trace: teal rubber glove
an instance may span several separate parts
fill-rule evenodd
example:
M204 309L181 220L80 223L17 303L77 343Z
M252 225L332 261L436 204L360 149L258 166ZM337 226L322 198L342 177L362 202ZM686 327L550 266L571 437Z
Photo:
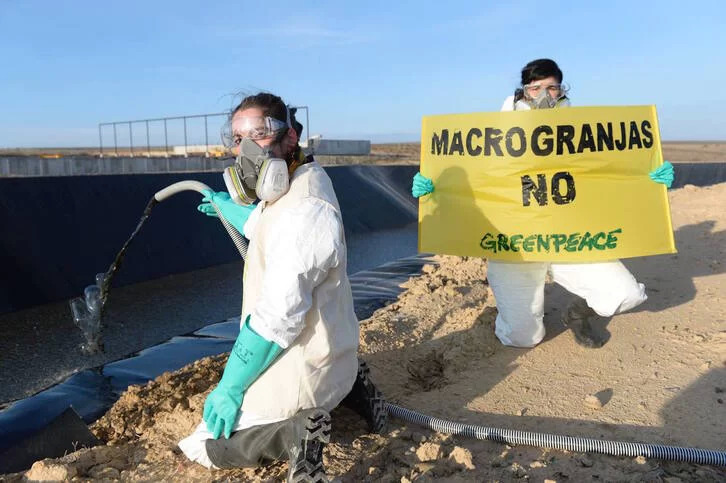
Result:
M412 191L412 195L417 198L424 196L433 192L434 190L434 186L432 180L424 176L418 171L413 178Z
M667 188L671 188L672 184L674 180L674 169L672 163L665 161L660 167L653 171L649 173L650 178L657 183L664 184Z
M208 216L219 216L212 205L212 201L217 207L223 216L240 234L244 235L244 226L251 213L255 209L255 205L250 205L246 206L235 203L227 192L215 192L211 190L203 190L204 198L202 199L205 203L199 205L197 209Z
M247 389L279 355L284 350L278 345L262 337L249 327L249 315L242 327L231 352L220 382L205 400L203 416L207 428L213 435L215 440L222 434L229 439L235 425L238 413L242 405L244 393Z

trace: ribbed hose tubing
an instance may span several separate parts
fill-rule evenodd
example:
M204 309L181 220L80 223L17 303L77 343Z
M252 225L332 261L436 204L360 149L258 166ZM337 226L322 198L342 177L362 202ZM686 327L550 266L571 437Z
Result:
M224 218L221 211L213 201L211 203L224 227L232 239L240 254L243 260L246 261L248 244L246 239Z
M512 445L525 445L571 451L600 453L615 456L642 457L702 464L726 466L726 452L721 451L643 443L637 443L592 439L505 429L501 429L460 423L432 417L391 403L386 403L386 408L390 416L446 434L461 435L482 440L489 440Z
M207 185L195 180L184 180L170 185L155 193L154 197L159 203L172 196L187 190L199 192L201 195L205 191L210 189ZM220 220L233 241L243 259L246 261L248 244L246 240L223 216L221 211L215 203L211 202Z

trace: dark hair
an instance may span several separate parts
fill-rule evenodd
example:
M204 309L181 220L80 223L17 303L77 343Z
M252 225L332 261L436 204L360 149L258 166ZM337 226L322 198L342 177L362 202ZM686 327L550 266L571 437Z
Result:
M521 71L521 87L516 89L514 101L516 102L524 97L523 86L532 82L549 77L555 77L559 83L562 83L563 77L563 73L556 63L556 62L550 59L544 58L534 60L528 63Z
M262 110L264 116L272 117L283 122L287 122L287 108L284 102L280 97L270 93L261 92L257 94L248 96L243 99L238 106L233 109L230 114L230 120L238 111L250 108L258 108ZM293 108L289 110L290 112L290 122L296 132L299 139L303 130L303 125L296 120L295 115L297 109ZM278 141L285 136L282 132Z

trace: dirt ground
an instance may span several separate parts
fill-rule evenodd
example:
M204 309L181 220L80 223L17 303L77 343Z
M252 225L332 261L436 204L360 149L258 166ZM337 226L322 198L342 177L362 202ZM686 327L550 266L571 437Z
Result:
M600 350L579 347L559 319L570 296L552 283L546 288L546 340L532 350L504 347L494 338L495 300L485 278L486 262L482 259L439 256L420 275L407 281L400 297L361 323L360 354L371 366L373 377L390 401L437 417L494 427L617 440L646 442L726 450L726 235L726 183L703 188L688 185L669 194L679 254L626 261L638 279L648 286L649 301L635 311L601 321L599 328L610 336ZM384 435L367 435L363 422L347 409L336 409L333 413L333 434L324 456L329 476L345 481L513 481L726 481L726 468L515 446L439 434L392 419ZM204 399L220 376L227 355L200 360L174 373L166 373L144 386L132 386L91 430L108 445L78 451L59 459L40 461L24 474L0 476L0 482L33 479L184 481L272 480L285 478L285 462L261 468L211 471L188 461L175 444L193 431L200 420Z
M663 142L662 147L664 159L674 162L711 162L726 161L726 142L697 142Z

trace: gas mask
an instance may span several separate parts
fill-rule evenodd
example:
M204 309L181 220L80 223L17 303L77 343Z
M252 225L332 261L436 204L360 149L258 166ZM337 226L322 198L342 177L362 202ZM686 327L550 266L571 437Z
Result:
M258 199L269 202L276 201L289 190L289 180L288 167L286 161L272 156L269 147L262 148L252 139L244 138L240 144L240 150L234 165L225 169L223 173L223 177L228 191L235 203L248 205Z
M570 105L569 101L566 97L567 87L562 85L544 86L533 84L526 84L523 89L524 97L515 103L515 110L544 109L559 107L567 107Z
M262 139L277 136L277 143L290 126L290 114L288 108L286 124L272 117L254 118L242 118L237 120L237 130L243 134L239 143L239 152L234 165L225 169L223 173L223 178L231 198L238 204L249 205L258 199L269 202L273 202L285 194L289 188L288 165L284 159L274 157L271 152L272 146L260 147L253 139Z

